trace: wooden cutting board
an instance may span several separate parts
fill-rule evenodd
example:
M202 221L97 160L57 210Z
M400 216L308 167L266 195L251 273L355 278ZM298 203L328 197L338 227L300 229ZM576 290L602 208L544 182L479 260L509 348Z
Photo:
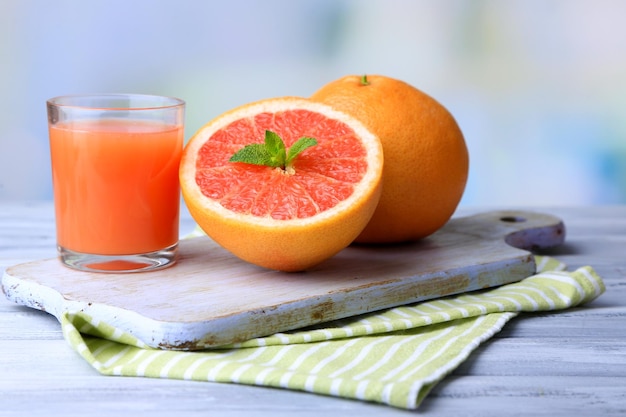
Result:
M65 267L55 258L16 265L7 269L2 280L2 288L7 298L19 304L45 311L59 318L65 312L82 312L134 335L153 348L192 350L213 347L414 302L516 282L535 273L534 258L528 250L557 246L564 241L565 227L560 219L546 214L520 211L496 211L467 217L455 218L437 233L417 243L381 247L357 246L347 248L331 259L306 272L286 273L271 271L245 263L219 247L206 237L181 240L179 262L172 267L156 271L130 274L102 274L77 271Z

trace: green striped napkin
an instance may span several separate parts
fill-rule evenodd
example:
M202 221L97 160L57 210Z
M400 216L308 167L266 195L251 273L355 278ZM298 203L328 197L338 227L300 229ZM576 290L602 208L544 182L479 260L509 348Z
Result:
M431 389L469 356L471 352L501 329L505 323L520 313L566 309L592 300L604 292L605 288L601 279L590 266L571 272L565 271L565 265L549 257L537 257L538 274L518 282L492 289L404 306L328 323L314 327L255 339L217 349L189 352L152 349L133 336L79 312L66 314L61 317L63 333L70 345L101 374L210 381L277 387L387 404L399 408L416 409Z

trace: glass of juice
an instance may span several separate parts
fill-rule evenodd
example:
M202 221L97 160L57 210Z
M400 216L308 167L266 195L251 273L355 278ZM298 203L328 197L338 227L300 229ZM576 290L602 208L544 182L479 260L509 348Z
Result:
M180 195L178 173L184 138L184 120L185 102L176 98L134 94L105 94L55 97L47 101L47 107L58 252L62 263L72 268L92 272L139 272L172 265L176 260L178 243Z

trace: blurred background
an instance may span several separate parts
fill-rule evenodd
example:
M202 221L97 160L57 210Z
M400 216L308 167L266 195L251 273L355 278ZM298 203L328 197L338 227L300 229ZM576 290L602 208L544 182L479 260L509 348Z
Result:
M128 92L176 96L187 101L186 138L218 114L250 101L282 95L308 96L328 82L349 74L380 74L402 79L436 98L452 112L464 133L471 154L470 178L461 205L577 205L626 203L626 24L626 0L605 0L247 0L211 1L195 0L0 0L0 199L52 199L45 100L58 95L83 93Z

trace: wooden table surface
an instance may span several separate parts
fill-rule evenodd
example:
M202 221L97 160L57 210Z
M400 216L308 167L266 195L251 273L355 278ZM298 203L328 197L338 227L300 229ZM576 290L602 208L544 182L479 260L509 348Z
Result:
M58 321L47 313L16 305L0 296L0 416L22 415L26 416L87 415L91 417L134 413L155 416L201 416L210 415L233 416L300 416L343 415L376 416L419 414L442 416L626 416L626 206L565 208L498 207L546 212L562 218L567 228L566 243L549 254L566 263L570 269L591 264L605 281L607 292L590 304L574 309L552 313L522 315L509 322L501 332L478 348L467 361L435 387L415 413L380 405L272 388L190 381L100 376L64 342ZM0 274L9 266L27 261L55 257L54 214L51 202L0 202ZM193 221L185 214L181 220L181 234L192 231ZM472 214L487 210L462 208L458 215Z

